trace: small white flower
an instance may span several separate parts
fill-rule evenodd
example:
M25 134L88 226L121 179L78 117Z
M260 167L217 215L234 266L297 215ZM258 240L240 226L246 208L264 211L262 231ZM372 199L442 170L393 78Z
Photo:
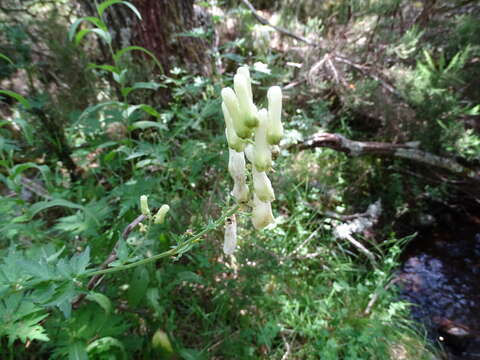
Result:
M227 88L222 89L221 93L223 101L225 104L229 114L230 114L235 131L238 136L243 139L249 138L251 135L251 131L244 123L238 99L235 93L231 88L227 87Z
M262 229L268 225L274 222L274 220L271 207L271 203L262 201L257 197L254 192L253 202L252 217L252 222L254 227L258 230Z
M234 253L237 243L237 226L236 219L235 215L232 215L232 216L226 219L225 227L224 238L223 250L226 255L231 255Z
M230 174L234 181L234 187L232 193L232 195L236 198L238 202L246 202L248 199L249 189L246 183L246 166L244 153L229 149L229 160L228 169Z
M274 191L270 181L265 172L259 172L253 167L252 173L253 177L253 181L254 191L259 200L264 201L271 201L275 200Z
M237 151L243 151L244 147L245 147L245 143L236 133L233 125L233 121L226 105L223 101L222 103L222 109L226 125L226 129L225 130L227 141L229 148L233 149Z
M258 124L258 120L256 114L257 111L252 98L250 80L244 73L240 73L236 72L238 73L234 77L234 87L237 98L239 103L239 107L241 115L242 116L244 125L250 128L256 127Z
M266 171L270 169L272 165L272 160L271 151L268 145L267 140L267 135L268 117L268 113L266 109L261 109L258 113L259 125L255 132L254 159L253 163L257 170L257 171L261 172Z
M282 103L282 92L280 87L276 86L273 86L269 88L267 95L268 101L268 108L269 122L267 130L267 139L269 144L274 145L279 143L283 136L283 126L281 121Z

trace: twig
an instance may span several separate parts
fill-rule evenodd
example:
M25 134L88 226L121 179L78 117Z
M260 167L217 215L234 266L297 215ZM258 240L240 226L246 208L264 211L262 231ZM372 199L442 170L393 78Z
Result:
M313 231L301 244L294 249L290 255L284 257L284 259L287 259L292 257L312 240L314 236L316 236L318 232L318 228L317 230Z
M300 144L294 145L300 149L307 149L321 147L325 147L346 153L352 156L374 155L399 157L405 159L444 169L463 177L472 180L476 182L480 182L480 170L463 166L458 162L450 158L443 157L417 149L416 145L408 144L399 144L379 142L363 142L350 140L339 134L323 133L316 133L311 138Z
M284 334L282 332L281 336L284 342L286 350L284 354L281 359L282 360L287 360L289 358L291 351L291 346L288 342Z
M380 294L379 292L376 292L372 297L368 304L367 305L366 309L364 311L364 315L369 315L376 301L377 301ZM399 281L401 280L398 277L393 279L382 289L385 291L387 290L393 285Z
M318 44L314 43L303 37L295 34L281 27L272 24L266 19L259 15L257 11L251 3L247 0L241 0L245 6L246 5L249 8L255 18L263 25L269 26L276 30L277 31L287 36L288 36L305 43L311 46L318 46Z
M376 263L375 257L373 253L372 253L362 244L354 238L349 234L345 234L342 238L347 240L348 241L353 245L361 252L365 255L366 255L369 260L375 265Z

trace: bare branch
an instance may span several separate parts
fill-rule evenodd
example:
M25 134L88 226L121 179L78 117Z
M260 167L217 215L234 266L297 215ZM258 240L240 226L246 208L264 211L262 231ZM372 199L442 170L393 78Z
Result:
M248 0L240 0L244 3L243 4L247 6L252 13L253 16L263 25L269 26L276 30L277 31L287 36L288 36L305 43L311 46L318 46L318 44L314 43L303 37L295 34L281 27L272 24L266 19L259 15L257 11L253 6Z
M406 159L427 165L447 170L455 174L476 182L480 182L480 170L467 167L450 158L443 157L420 150L416 148L417 144L399 144L379 142L363 142L350 140L339 134L323 133L317 133L303 143L296 145L299 149L308 149L320 147L325 147L346 153L352 156L374 155L387 156L391 156Z

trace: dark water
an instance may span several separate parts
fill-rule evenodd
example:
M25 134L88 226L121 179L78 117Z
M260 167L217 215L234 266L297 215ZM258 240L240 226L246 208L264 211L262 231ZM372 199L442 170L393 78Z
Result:
M417 238L409 245L404 254L403 264L398 274L402 298L412 303L411 314L414 319L423 323L426 327L432 341L436 342L445 349L447 359L475 359L480 360L480 225L474 224L465 224L457 227L444 225L421 232Z

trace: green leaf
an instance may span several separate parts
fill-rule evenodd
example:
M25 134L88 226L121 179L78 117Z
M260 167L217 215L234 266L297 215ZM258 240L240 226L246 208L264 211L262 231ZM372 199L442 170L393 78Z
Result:
M84 207L81 205L79 205L63 199L53 199L55 200L44 201L38 202L31 206L30 209L30 213L32 217L39 213L40 212L49 208L57 206L71 208L75 209L84 210Z
M92 69L98 69L108 71L114 73L119 73L119 68L111 65L100 65L92 63L91 63L89 64L88 64L87 68Z
M154 116L158 118L160 115L155 109L148 105L142 104L138 105L132 105L127 108L124 112L124 117L128 118L137 110L142 110L150 115Z
M24 294L20 293L16 293L9 296L2 296L2 300L0 303L0 323L2 324L0 327L0 336L7 336L10 345L12 344L18 339L24 343L28 340L33 340L48 341L49 339L45 332L45 330L39 323L49 315L45 313L41 313L42 309L24 297Z
M129 2L125 1L117 0L108 0L98 5L97 10L100 17L102 16L104 12L108 7L113 5L116 4L122 4L130 8L141 21L142 19L141 14L135 6Z
M68 347L68 359L71 360L88 360L88 357L86 349L86 344L82 342L75 342L77 343L70 344Z
M111 302L108 297L100 293L92 292L90 292L86 297L88 300L96 302L98 305L102 307L107 314L110 314L112 309Z
M14 65L14 63L10 58L5 55L1 53L0 54L0 59L2 59L11 64Z
M31 106L27 99L21 95L15 92L7 90L0 90L0 94L3 94L11 97L15 99L22 104L25 108L29 109Z
M92 32L96 34L109 45L111 44L112 38L110 34L107 30L105 30L98 28L95 28L91 29L83 29L79 31L75 37L75 44L78 45L81 41L87 34L92 33Z
M130 284L127 294L127 298L131 306L137 306L140 302L145 296L148 286L150 280L149 273L145 266L140 266L134 269L131 277Z
M125 53L133 51L140 51L150 56L155 63L159 68L162 73L164 73L163 67L153 53L142 47L138 46L129 46L117 51L114 55L114 61L117 63L119 60Z
M119 349L121 353L122 359L127 359L127 355L124 347L122 343L118 340L112 337L104 337L91 342L86 348L88 353L93 352L97 354L107 353L112 354L113 347ZM112 359L118 359L114 354Z
M43 177L46 182L48 179L48 175L50 174L50 170L48 166L44 165L38 165L34 163L30 162L29 162L17 165L10 169L10 177L15 178L19 175L24 171L31 168L35 168L39 170Z
M78 19L71 25L68 33L68 37L71 42L73 40L78 28L82 22L86 21L103 30L107 31L108 29L104 22L100 19L95 17L83 17Z
M78 121L79 122L83 120L88 116L96 111L97 111L103 107L115 105L116 106L123 106L123 103L116 101L108 101L106 102L100 103L93 106L91 106L84 110L82 114L79 116Z
M126 97L127 96L133 91L138 89L142 89L157 90L161 87L166 87L166 85L157 83L152 81L148 82L139 82L135 83L132 87L122 88L122 95Z

